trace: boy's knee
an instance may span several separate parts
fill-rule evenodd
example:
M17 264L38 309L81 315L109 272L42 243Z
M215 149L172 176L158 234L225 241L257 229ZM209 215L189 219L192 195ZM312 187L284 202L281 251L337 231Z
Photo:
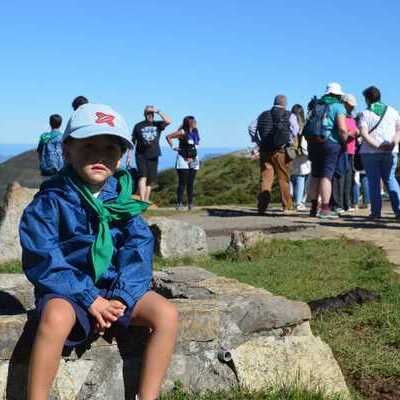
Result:
M69 333L72 328L74 324L76 319L74 310L70 303L65 300L61 299L51 299L47 304L43 310L39 327L39 332L43 334L60 335L64 335Z
M165 311L164 309L165 315L164 319L165 318L167 325L169 325L172 329L176 329L177 325L178 325L179 315L177 308L175 304L170 302L167 302L165 306Z

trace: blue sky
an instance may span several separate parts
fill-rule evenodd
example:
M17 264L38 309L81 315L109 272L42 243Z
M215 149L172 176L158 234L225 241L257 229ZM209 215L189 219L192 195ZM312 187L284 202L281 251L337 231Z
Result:
M361 91L372 83L382 89L384 101L400 108L400 92L398 83L400 2L392 0L382 1L268 1L204 0L199 2L148 0L140 2L131 0L107 1L22 1L2 2L0 17L0 105L0 143L35 143L41 132L47 128L48 115L59 112L66 120L71 112L70 102L76 95L85 94L91 101L108 104L124 115L130 126L142 119L143 105L154 104L171 116L174 121L171 130L177 127L186 114L197 116L203 146L247 147L247 124L270 105L275 93L287 94L290 105L298 102L304 105L313 94L321 94L327 82L336 81L342 83L344 90L355 94L362 106Z

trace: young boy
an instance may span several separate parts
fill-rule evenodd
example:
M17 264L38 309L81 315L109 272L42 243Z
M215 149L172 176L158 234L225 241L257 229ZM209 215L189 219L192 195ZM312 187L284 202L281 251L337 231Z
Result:
M46 177L55 175L63 168L64 164L61 141L62 135L60 129L62 122L62 117L57 114L52 114L49 118L49 124L51 128L51 132L46 132L41 135L37 149L39 160L41 175Z
M144 356L138 395L140 400L153 400L157 397L175 345L177 326L177 312L175 306L164 298L150 290L152 276L153 236L140 214L149 204L131 199L132 183L129 173L118 169L120 159L126 149L132 147L125 120L106 105L84 104L72 115L63 137L64 155L67 165L60 174L45 182L31 204L25 209L20 226L20 234L23 251L23 267L26 275L35 287L36 303L40 320L31 355L28 380L28 400L47 400L52 383L56 375L64 344L70 347L84 342L94 333L103 334L113 323L124 325L133 324L147 326L152 331Z

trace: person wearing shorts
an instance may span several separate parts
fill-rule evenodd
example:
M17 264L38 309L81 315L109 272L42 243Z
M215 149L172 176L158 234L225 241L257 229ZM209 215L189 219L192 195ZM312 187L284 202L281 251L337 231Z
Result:
M135 145L135 159L139 177L138 186L138 193L140 200L149 202L151 191L157 181L158 160L161 155L161 150L159 144L161 133L172 121L171 118L153 106L146 106L144 110L144 120L136 124L132 133L132 141ZM161 117L161 120L155 120L155 113Z
M346 116L347 112L341 100L343 93L340 84L334 82L327 85L326 91L321 100L328 108L326 115L324 115L322 123L325 131L325 140L308 141L309 158L311 162L311 179L309 189L309 195L311 202L310 216L314 217L318 215L318 209L319 197L321 200L321 209L318 216L323 219L337 218L337 214L332 212L330 207L330 203L332 191L332 178L335 171L342 144L346 142L347 138Z
M144 400L157 398L172 355L176 339L178 318L176 306L152 290L152 262L154 250L154 238L147 224L140 214L148 207L148 203L132 199L132 180L128 171L119 168L121 157L127 149L132 147L127 126L123 118L108 106L96 104L84 104L77 109L70 119L62 139L66 166L59 174L43 183L38 193L24 211L20 225L23 270L35 289L36 312L39 322L30 357L27 390L27 400L48 399L53 381L56 375L64 346L86 345L97 336L109 333L109 329L117 325L124 327L136 324L148 327L151 331L151 337L144 352L137 399ZM123 335L129 335L129 330L121 330Z

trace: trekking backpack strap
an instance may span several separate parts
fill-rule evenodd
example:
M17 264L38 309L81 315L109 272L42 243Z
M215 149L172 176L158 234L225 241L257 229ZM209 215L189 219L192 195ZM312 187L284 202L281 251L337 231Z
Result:
M382 121L385 116L388 109L388 107L387 105L384 112L378 121L368 133L370 134L375 130L376 130Z

